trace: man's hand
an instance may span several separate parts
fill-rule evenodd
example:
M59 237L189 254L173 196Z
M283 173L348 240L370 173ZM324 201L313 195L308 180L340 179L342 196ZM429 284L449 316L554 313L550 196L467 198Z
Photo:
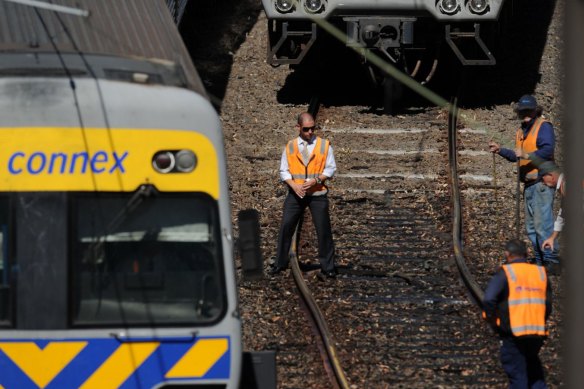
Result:
M498 154L500 150L500 145L497 143L493 141L490 141L488 147L489 145L489 148L490 152Z
M552 235L542 243L542 250L548 249L553 250L554 246L555 237Z
M302 198L304 197L306 193L306 189L304 187L306 183L302 184L303 185L294 183L293 181L289 183L289 184L298 197Z
M309 180L304 182L302 185L303 190L306 191L310 188L316 185L316 179L309 179Z
M515 153L517 157L518 158L526 159L528 158L528 154L521 148L517 148L515 149Z
M498 328L497 321L497 317L495 316L491 316L489 317L485 314L487 313L483 311L482 314L482 319L486 321L493 330L493 331L497 332Z

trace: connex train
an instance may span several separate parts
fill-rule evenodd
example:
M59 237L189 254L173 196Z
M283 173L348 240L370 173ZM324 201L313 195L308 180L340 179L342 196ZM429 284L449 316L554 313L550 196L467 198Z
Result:
M45 1L0 0L0 283L0 388L240 388L243 355L233 253L234 247L222 132L217 114L209 101L164 0L61 0ZM259 253L259 238L255 234L245 250ZM249 225L258 225L250 211Z

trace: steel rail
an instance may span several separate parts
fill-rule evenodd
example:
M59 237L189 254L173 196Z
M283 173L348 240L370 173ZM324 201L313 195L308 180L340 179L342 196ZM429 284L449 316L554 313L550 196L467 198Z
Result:
M291 271L301 298L307 308L309 314L309 318L312 322L313 326L316 330L318 339L322 343L323 347L319 348L326 368L328 366L329 376L335 388L345 389L349 389L349 385L337 355L336 347L333 342L333 338L325 319L304 279L298 263L297 254L297 236L299 229L297 227L293 237L290 252L290 259ZM303 218L299 221L302 222Z
M323 347L319 347L329 377L333 386L342 389L349 388L344 372L338 359L336 349L333 343L331 333L324 317L309 289L304 279L298 262L297 251L299 227L304 218L301 219L293 237L290 252L290 259L291 271L301 298L308 312L309 319L312 323L317 336ZM462 216L457 164L457 112L456 100L452 100L448 123L450 177L453 209L452 213L453 221L453 244L456 264L465 285L478 306L482 308L483 292L469 270L463 255L462 240ZM318 106L317 102L313 105Z
M457 104L457 100L453 99L449 113L448 128L450 177L452 200L452 225L453 245L455 257L455 261L460 273L463 282L470 292L477 305L482 308L482 304L484 293L472 275L467 265L463 254L462 235L462 216L457 164L457 117L458 113Z

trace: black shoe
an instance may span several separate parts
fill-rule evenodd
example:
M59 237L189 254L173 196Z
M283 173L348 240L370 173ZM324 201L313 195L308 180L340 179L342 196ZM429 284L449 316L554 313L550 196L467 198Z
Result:
M328 278L332 279L336 278L337 273L336 270L332 270L328 271L321 270L320 273L320 275L326 278Z
M287 268L288 267L274 266L268 271L269 275L277 275L282 272L286 270Z

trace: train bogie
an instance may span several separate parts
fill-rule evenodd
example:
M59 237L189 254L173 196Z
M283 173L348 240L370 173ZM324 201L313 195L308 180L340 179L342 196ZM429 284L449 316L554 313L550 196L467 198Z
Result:
M343 40L346 45L358 49L365 49L381 54L384 59L393 63L398 63L408 50L430 49L445 41L463 65L494 65L496 60L482 35L486 32L480 28L482 23L490 24L497 21L503 6L503 1L476 0L429 0L422 2L394 1L281 0L262 0L269 22L268 62L273 65L286 64L299 64L316 41L321 35L334 29L335 38Z
M497 45L499 27L498 22L507 8L504 0L425 0L421 1L399 0L261 0L268 19L268 39L267 62L273 66L285 64L295 67L305 62L308 57L317 59L325 69L335 65L330 63L332 40L337 41L358 53L368 70L372 81L384 94L386 112L393 110L393 103L402 97L401 86L397 78L381 68L381 61L392 65L409 77L423 84L427 83L437 74L438 62L449 62L451 57L459 64L465 66L492 66L496 64L495 49Z

